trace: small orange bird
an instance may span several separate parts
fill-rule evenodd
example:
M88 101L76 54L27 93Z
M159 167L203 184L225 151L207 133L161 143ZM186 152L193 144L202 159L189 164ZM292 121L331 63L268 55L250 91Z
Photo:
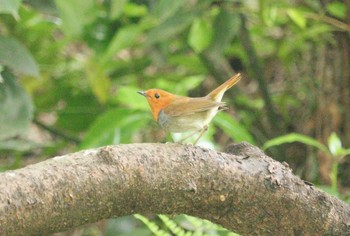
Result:
M190 131L195 131L195 132L181 140L181 142L199 132L201 133L193 145L197 143L202 136L208 129L208 125L214 117L219 111L227 109L224 102L221 101L225 92L238 82L242 76L238 73L204 97L194 97L196 98L175 95L163 90L157 89L152 89L145 91L138 91L138 93L146 97L152 111L154 119L160 126L162 128L171 132L180 133Z

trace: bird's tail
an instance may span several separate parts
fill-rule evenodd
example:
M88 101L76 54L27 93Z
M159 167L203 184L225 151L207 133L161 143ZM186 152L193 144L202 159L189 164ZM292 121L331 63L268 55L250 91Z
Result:
M242 74L238 73L225 82L210 93L206 96L209 97L214 101L219 102L221 101L223 96L225 92L237 83L241 79L241 75Z

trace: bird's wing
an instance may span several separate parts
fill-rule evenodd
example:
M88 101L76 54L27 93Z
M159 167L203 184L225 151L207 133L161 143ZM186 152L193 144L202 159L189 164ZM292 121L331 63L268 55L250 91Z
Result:
M172 116L185 116L194 114L200 112L207 111L213 108L217 108L221 106L224 106L226 104L223 102L215 102L208 99L202 98L185 98L185 97L180 100L176 101L169 105L164 108L164 111L167 115Z

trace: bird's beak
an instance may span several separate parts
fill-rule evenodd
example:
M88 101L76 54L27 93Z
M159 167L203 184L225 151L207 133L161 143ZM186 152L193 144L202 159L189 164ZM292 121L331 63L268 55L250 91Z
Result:
M137 91L137 93L139 93L141 95L145 96L146 98L150 96L145 92L143 91Z

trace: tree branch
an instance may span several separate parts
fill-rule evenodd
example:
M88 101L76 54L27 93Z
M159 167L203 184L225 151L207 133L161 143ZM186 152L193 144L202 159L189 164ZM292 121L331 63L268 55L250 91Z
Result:
M289 168L268 157L258 149L246 143L229 147L230 154L217 152L203 148L177 144L130 144L111 146L83 151L58 157L14 171L8 171L0 174L0 235L47 235L87 223L114 216L121 216L136 213L161 213L166 214L183 213L208 219L236 232L251 235L264 234L279 235L282 231L284 235L344 235L350 232L350 206L305 183L293 174Z

